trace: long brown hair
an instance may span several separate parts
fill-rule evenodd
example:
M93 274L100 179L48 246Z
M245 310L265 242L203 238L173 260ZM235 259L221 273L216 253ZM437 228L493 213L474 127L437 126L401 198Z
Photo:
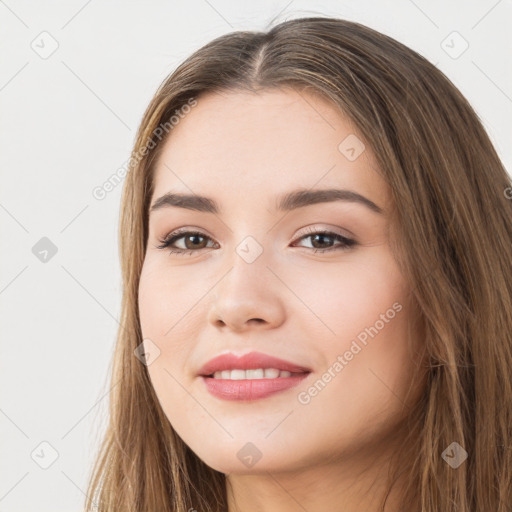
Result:
M475 111L448 78L425 58L393 39L360 24L328 17L313 17L284 21L265 32L241 31L226 34L200 48L164 80L144 114L133 149L130 169L124 183L120 221L120 255L123 281L122 316L113 363L109 423L90 478L86 511L184 512L194 509L215 512L227 511L226 477L203 463L173 430L161 407L150 382L147 369L133 353L142 341L138 312L138 287L148 234L148 209L152 191L152 173L157 156L180 116L206 92L252 91L287 87L319 94L348 116L376 157L381 174L392 190L393 251L417 305L422 324L428 378L419 402L408 414L408 434L396 459L390 485L400 472L404 456L413 460L401 498L408 511L438 512L511 511L512 505L512 205L511 181ZM446 462L446 449L452 456L454 447L467 451L467 459L456 469Z

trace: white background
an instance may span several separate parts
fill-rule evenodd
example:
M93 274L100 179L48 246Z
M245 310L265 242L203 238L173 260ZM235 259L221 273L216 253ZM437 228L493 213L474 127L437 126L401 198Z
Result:
M512 167L512 133L511 0L433 1L422 0L370 1L280 1L237 2L233 0L125 1L76 0L65 2L0 1L0 171L0 218L2 246L0 268L1 345L0 362L1 396L0 511L81 511L87 478L105 421L110 385L107 376L120 314L120 275L117 234L121 185L100 201L94 198L91 191L105 182L129 157L139 121L158 84L188 55L217 36L236 30L264 30L268 22L278 14L278 22L297 17L323 15L336 16L363 23L397 39L430 60L449 77L475 108L509 172ZM446 53L441 43L455 30L470 44L467 50L456 59ZM50 238L58 252L43 264L31 250L42 237ZM50 49L53 37L59 48L45 59L32 48ZM39 467L52 461L52 449L59 455L47 469Z

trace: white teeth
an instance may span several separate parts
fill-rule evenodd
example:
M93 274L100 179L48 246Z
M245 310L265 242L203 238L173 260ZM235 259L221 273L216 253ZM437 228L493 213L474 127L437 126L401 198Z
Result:
M234 369L236 370L231 370L230 380L241 380L246 379L246 371L244 370L238 370Z
M270 368L264 370L264 374L265 378L275 378L279 377L280 373L280 372L278 369Z
M245 371L246 377L248 379L263 379L264 377L264 370L262 369L249 369Z
M218 371L213 374L213 378L218 379L238 380L253 379L268 379L289 377L293 374L288 371L283 371L273 368L267 368L265 369L262 368L258 369L250 369L246 370L238 369Z

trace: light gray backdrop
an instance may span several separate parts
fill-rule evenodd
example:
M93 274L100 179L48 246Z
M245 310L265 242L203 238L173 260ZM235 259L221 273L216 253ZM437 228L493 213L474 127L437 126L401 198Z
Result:
M120 311L120 275L117 231L121 184L106 194L93 193L126 163L142 113L160 82L190 53L217 36L239 29L263 29L269 20L280 13L279 20L312 15L334 15L363 23L395 38L428 58L453 81L476 109L509 172L512 167L512 133L511 0L458 0L334 1L268 0L255 2L227 0L127 1L74 0L66 2L0 0L0 166L1 174L0 201L1 244L0 283L1 332L0 363L1 394L0 511L81 511L86 481L105 421L110 387L107 377Z

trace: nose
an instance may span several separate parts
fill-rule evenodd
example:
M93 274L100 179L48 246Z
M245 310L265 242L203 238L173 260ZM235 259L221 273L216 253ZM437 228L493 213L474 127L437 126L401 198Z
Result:
M208 320L217 328L228 329L239 332L250 329L267 329L279 327L284 321L285 316L284 297L285 287L275 275L267 266L263 258L249 263L240 258L234 262L233 266L221 280L212 292L212 301Z

